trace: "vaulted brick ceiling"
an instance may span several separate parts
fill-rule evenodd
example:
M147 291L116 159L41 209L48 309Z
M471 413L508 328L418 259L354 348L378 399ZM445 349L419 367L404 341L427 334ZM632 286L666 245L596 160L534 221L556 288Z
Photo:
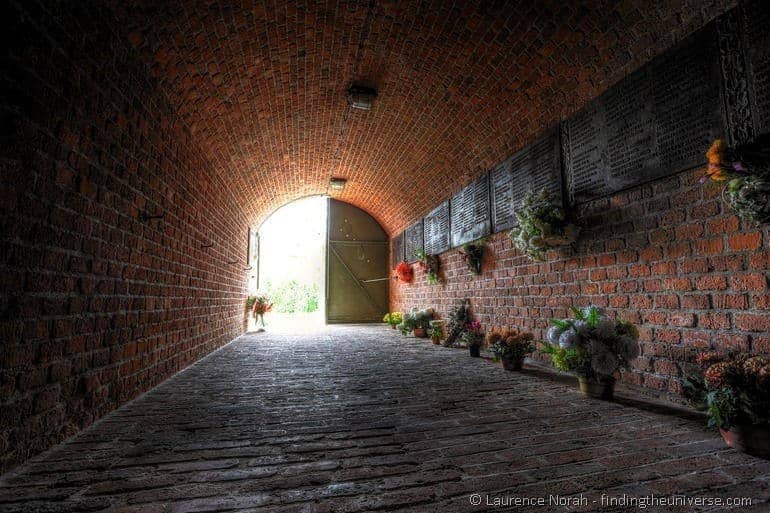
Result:
M531 140L546 127L566 117L616 81L734 4L731 0L528 1L402 0L340 1L144 1L120 2L117 7L120 29L140 53L188 126L194 143L200 146L251 214L250 223L258 223L274 209L298 197L328 192L328 180L332 175L349 178L348 187L337 197L367 209L393 233ZM353 80L371 81L380 92L372 111L348 108L344 93Z

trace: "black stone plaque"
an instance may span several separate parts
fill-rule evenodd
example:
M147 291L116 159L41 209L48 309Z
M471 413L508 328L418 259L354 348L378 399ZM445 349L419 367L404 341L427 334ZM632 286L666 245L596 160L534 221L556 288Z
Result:
M436 255L448 250L451 246L450 233L449 202L445 201L425 216L424 221L424 234L425 250L427 254Z
M424 245L423 240L423 223L422 219L417 222L408 228L406 230L404 234L404 246L405 260L410 263L417 261L417 257L415 255L415 251L423 249Z
M401 262L404 260L404 233L402 233L391 239L391 267L394 268Z
M551 193L556 203L561 206L562 200L561 167L559 131L555 129L512 157L510 167L512 176L514 213L520 206L529 191L539 191L544 189ZM518 224L514 214L513 224Z
M715 28L712 24L694 34L647 65L625 78L566 122L564 128L566 174L570 203L580 203L697 166L705 162L705 152L713 140L724 133L725 127L721 108L720 85L720 62Z
M558 130L552 130L532 144L526 147L490 171L490 187L492 207L492 230L496 232L511 228L517 224L515 212L529 191L538 191L545 189L552 193L557 202L561 205L562 190L561 181L559 134Z
M754 0L743 3L744 38L749 74L749 85L753 122L756 136L770 133L770 24L770 6L766 0Z
M482 177L467 186L450 200L451 233L451 247L457 247L463 244L485 236L490 233L491 226L488 175L484 173Z

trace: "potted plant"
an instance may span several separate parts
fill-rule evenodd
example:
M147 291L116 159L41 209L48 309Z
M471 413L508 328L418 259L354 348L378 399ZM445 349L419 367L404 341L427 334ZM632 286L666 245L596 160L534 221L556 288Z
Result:
M430 321L434 319L434 310L431 308L423 310L415 310L412 312L414 325L413 330L414 336L420 338L424 338L428 337L428 330L430 327Z
M396 266L395 273L398 280L404 283L408 283L412 281L413 277L413 269L406 261L402 261Z
M710 426L717 427L726 444L742 452L766 459L770 459L770 356L727 353L709 351L697 355L696 360L697 365L694 369L690 365L685 374L685 395L695 407L708 412Z
M551 355L552 363L558 371L571 371L577 374L581 391L590 397L611 400L613 395L615 382L614 373L621 368L627 368L630 362L639 355L638 331L630 322L610 320L596 307L590 306L582 310L572 307L576 319L552 319L553 326L548 330L544 352Z
M264 329L265 325L264 320L264 314L268 313L272 309L273 305L267 295L259 295L255 297L252 309L253 314L260 324L260 328Z
M427 274L427 280L430 285L440 284L439 272L440 268L440 261L437 255L427 255L424 249L417 249L413 252L418 259L418 263L422 271Z
M504 329L502 330L493 330L487 334L487 345L489 349L494 355L495 361L499 360L505 370L514 371L518 371L522 369L524 358L535 349L533 343L534 335L528 332L522 333L515 330Z
M480 275L482 271L482 264L486 246L486 237L475 241L464 244L460 253L465 261L468 268L474 275Z
M526 196L521 206L515 212L519 224L510 231L509 235L515 247L520 250L534 260L544 261L548 250L573 244L577 239L581 229L569 222L563 209L559 207L547 190L544 189L537 193L530 191Z
M466 324L463 332L460 338L463 345L469 348L470 357L480 357L480 349L484 341L484 334L481 329L481 324L477 321L474 320Z
M413 313L409 312L410 313L403 314L401 323L397 326L402 335L406 336L411 333L414 329L415 325L415 319Z
M755 142L732 148L728 147L724 140L716 139L706 154L709 163L706 174L701 180L701 184L710 179L712 182L724 183L723 196L725 200L734 210L738 216L756 224L770 222L770 134L758 138Z
M434 345L440 345L441 341L444 336L444 320L434 320L430 322L430 326L429 333L431 340Z
M403 314L400 312L389 312L383 317L383 321L391 326L391 328L395 330L397 327L397 325L401 323L403 319Z

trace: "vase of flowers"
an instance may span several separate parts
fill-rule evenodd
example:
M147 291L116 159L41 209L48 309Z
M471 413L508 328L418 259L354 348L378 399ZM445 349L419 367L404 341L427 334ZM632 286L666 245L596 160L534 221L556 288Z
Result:
M413 277L413 268L405 261L401 261L397 266L395 270L395 274L399 281L404 283L408 283L412 281Z
M482 263L486 248L486 237L478 240L464 244L462 250L459 251L472 274L476 275L480 275L482 271Z
M418 264L421 269L427 276L428 284L435 285L440 283L439 273L440 267L440 261L437 255L428 255L424 249L416 249L414 252L415 256L418 260Z
M435 318L435 311L431 308L421 310L414 307L409 313L405 315L401 325L413 333L415 337L422 338L426 338L428 335L428 330L430 327L430 322ZM402 327L402 334L406 330Z
M547 190L544 189L537 193L530 191L526 196L522 204L515 212L519 225L512 229L509 235L515 247L534 260L544 261L548 250L571 245L577 240L580 229L569 221L564 211Z
M496 361L500 361L503 368L510 371L521 371L524 359L526 355L534 351L534 335L528 332L524 333L513 330L507 329L493 330L487 334L487 346L494 356Z
M391 326L391 328L395 330L397 327L397 325L401 323L403 319L403 314L400 312L389 312L383 317L383 321Z
M469 353L471 357L480 357L480 349L484 340L484 334L482 330L480 322L474 320L465 324L465 327L460 338L462 345L469 348Z
M619 369L628 367L631 361L639 355L638 330L631 323L609 319L595 305L582 309L572 308L575 319L552 319L553 326L548 329L544 352L550 354L554 367L560 371L571 371L577 374L581 392L591 397L609 400L613 397L615 381L614 375Z
M429 333L432 343L435 345L440 345L442 340L444 336L444 320L433 320L429 322L430 326Z
M758 138L755 142L734 148L728 147L724 140L718 139L713 143L706 154L708 165L706 175L701 179L701 183L708 181L724 184L723 197L739 217L756 224L770 222L770 134Z
M697 355L695 367L689 366L685 374L685 395L695 407L708 412L710 426L718 428L726 444L740 451L765 459L770 459L770 355L754 355L708 351Z
M255 297L253 304L252 312L254 316L258 321L261 328L265 328L264 315L272 309L273 305L267 295L259 295Z

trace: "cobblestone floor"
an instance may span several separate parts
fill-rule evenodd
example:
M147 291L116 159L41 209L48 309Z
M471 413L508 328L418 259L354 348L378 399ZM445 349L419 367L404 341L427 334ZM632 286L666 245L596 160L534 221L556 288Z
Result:
M469 358L466 352L433 346L425 340L403 337L383 327L341 326L313 335L260 334L244 336L97 423L74 439L51 450L0 480L0 511L7 513L87 511L154 512L255 511L276 513L394 511L405 512L556 511L727 511L725 507L602 508L601 493L617 498L684 494L691 498L751 497L755 504L735 511L770 511L770 463L727 450L719 437L696 420L669 416L634 407L584 398L572 387L530 372L509 373L484 360ZM582 494L589 503L575 506L550 504L549 496ZM513 499L546 502L545 506L511 507ZM481 494L481 506L471 505L471 494Z

